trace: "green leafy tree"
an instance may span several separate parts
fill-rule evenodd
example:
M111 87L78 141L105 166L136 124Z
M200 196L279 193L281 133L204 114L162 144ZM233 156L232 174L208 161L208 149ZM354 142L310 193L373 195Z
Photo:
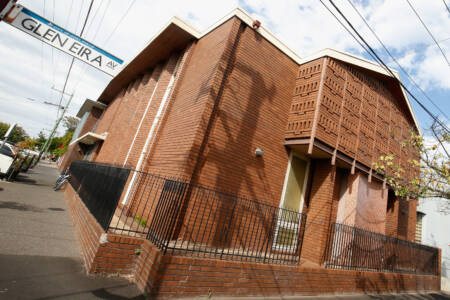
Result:
M16 145L21 149L27 149L34 150L35 148L36 140L28 137L23 141L20 142Z
M41 149L41 148L44 144L47 138L45 134L44 135L43 131L40 131L37 138L35 140L35 147L39 149Z
M377 162L373 164L374 170L383 176L388 184L392 187L396 195L405 198L419 199L420 198L437 198L450 199L450 157L447 148L450 144L450 134L444 130L440 129L434 124L431 128L432 138L425 139L421 136L415 133L410 133L410 137L407 141L403 141L401 146L413 151L417 154L417 158L409 159L407 167L403 168L396 163L396 158L394 154L390 154L385 156L381 156ZM411 177L411 170L417 170Z
M51 141L51 143L49 147L49 152L52 153L62 145L62 141L63 137L54 137Z
M61 137L57 137L53 138L51 145L49 148L49 151L58 157L62 155L67 151L68 147L69 144L73 136L73 134L78 124L79 120L80 119L70 116L65 116L63 122L64 120L64 126L66 130L65 134Z
M8 142L15 144L19 142L23 141L28 137L29 137L25 130L20 126L18 124L12 131L8 138ZM6 123L0 122L0 139L4 139L4 137L6 133L10 126L10 124Z
M64 124L64 126L66 129L66 133L69 132L74 132L78 124L79 120L78 118L71 116L65 116L63 120Z
M67 132L61 139L61 143L59 147L55 149L52 153L59 157L60 156L61 156L67 151L68 147L73 135L73 132Z

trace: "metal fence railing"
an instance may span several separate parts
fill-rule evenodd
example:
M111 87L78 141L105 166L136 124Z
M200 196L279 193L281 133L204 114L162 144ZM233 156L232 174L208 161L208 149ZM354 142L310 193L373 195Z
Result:
M73 161L68 171L70 175L69 181L73 188L79 195L80 198L105 231L107 229L113 216L131 169L113 166L104 164L100 164L87 161Z
M337 223L331 225L328 245L325 262L327 268L359 270L367 270L402 273L434 274L438 273L439 256L437 248L419 244L346 225Z
M138 173L135 187L125 208L118 210L110 225L110 231L121 234L144 237L148 239L165 252L170 251L177 254L211 257L222 259L236 259L254 261L266 263L299 263L306 216L300 213L283 209L254 201L234 195L216 191L212 189L172 178L158 176L146 173Z

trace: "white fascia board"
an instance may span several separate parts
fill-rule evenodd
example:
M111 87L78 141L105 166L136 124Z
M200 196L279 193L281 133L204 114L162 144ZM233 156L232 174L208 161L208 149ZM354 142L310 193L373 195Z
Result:
M76 116L76 117L80 118L84 117L83 116L86 112L90 112L93 107L95 107L103 110L108 106L103 103L96 101L88 99L86 99L82 106L80 108Z
M198 30L178 17L174 16L175 17L172 17L170 21L155 34L146 44L142 49L142 50L135 55L132 59L128 61L128 63L123 66L121 70L125 70L129 63L133 61L140 55L143 50L147 48L150 44L152 44L154 40L162 34L169 26L173 24L179 27L190 34L197 39L199 39L202 35Z
M335 49L329 48L325 48L306 57L302 59L302 64L312 61L319 58L327 56L356 66L376 72L385 76L392 77L392 75L385 70L381 65L375 62L344 52ZM403 95L406 101L407 105L419 134L422 134L418 121L414 112L411 105L409 98L406 93L406 92L402 86L400 86ZM401 80L398 71L394 69L390 68L390 69L394 74L396 79Z
M401 85L400 87L405 99L406 99L406 102L411 114L419 134L420 135L422 136L422 131L416 116L413 109L412 108L409 98L405 90Z
M325 56L331 57L360 67L379 73L386 76L392 77L390 73L389 73L382 67L377 63L368 60L345 52L330 48L325 48L303 58L301 62L303 64ZM400 79L398 72L394 69L390 69L394 74L397 79Z
M86 139L101 140L103 140L102 141L106 139L106 134L98 134L91 132L87 132L82 136L78 138L69 144L69 146L75 144L79 142L81 142Z
M301 64L301 58L295 51L290 48L280 40L269 30L262 25L257 29L255 29L258 33L272 44L290 58L298 64ZM200 37L204 36L218 27L233 17L236 17L246 24L252 29L254 18L242 8L238 7L206 29L201 35Z
M131 62L146 48L163 32L171 25L173 24L177 26L185 31L197 39L199 39L206 35L233 17L237 17L238 18L249 26L252 27L254 19L244 10L238 7L225 16L215 23L207 28L203 33L199 31L188 23L178 17L172 17L170 21L151 38L147 44L143 47L141 51L134 56L127 64L123 66L122 70L124 70L130 62ZM261 25L256 31L281 51L293 60L298 64L302 63L301 62L301 58L296 53L277 38L276 36L263 26Z

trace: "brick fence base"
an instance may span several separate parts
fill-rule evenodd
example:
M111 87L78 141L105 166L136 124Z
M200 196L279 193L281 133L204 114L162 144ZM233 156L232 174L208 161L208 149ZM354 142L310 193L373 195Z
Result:
M65 193L76 234L80 244L87 272L92 273L102 273L133 274L135 263L137 257L136 250L141 247L143 240L109 233L106 234L96 219L92 216L87 208L70 185L66 184Z
M67 185L65 192L75 228L82 250L88 273L110 273L131 275L139 288L153 297L163 298L205 296L271 296L368 293L440 290L440 276L428 275L399 274L391 273L307 268L300 266L289 266L229 261L180 256L164 255L148 240L111 234L106 234L71 187Z

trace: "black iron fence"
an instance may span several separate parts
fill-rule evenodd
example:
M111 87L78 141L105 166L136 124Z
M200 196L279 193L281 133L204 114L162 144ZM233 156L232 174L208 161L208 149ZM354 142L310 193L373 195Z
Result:
M439 261L437 248L427 246L412 242L407 241L377 233L338 223L331 224L328 246L326 254L325 264L327 268L359 270L371 270L375 271L426 274L437 274Z
M73 161L68 171L70 175L69 181L72 186L91 213L106 231L109 226L110 222L116 209L117 205L130 172L130 169L113 166L104 164L100 164L87 161Z
M118 210L110 225L110 232L147 238L165 252L170 251L177 254L211 257L223 259L236 259L269 263L296 263L300 261L300 255L305 225L306 216L297 212L283 209L222 192L216 191L206 187L194 185L172 178L162 177L145 173L137 173L134 188L126 201L125 208Z

